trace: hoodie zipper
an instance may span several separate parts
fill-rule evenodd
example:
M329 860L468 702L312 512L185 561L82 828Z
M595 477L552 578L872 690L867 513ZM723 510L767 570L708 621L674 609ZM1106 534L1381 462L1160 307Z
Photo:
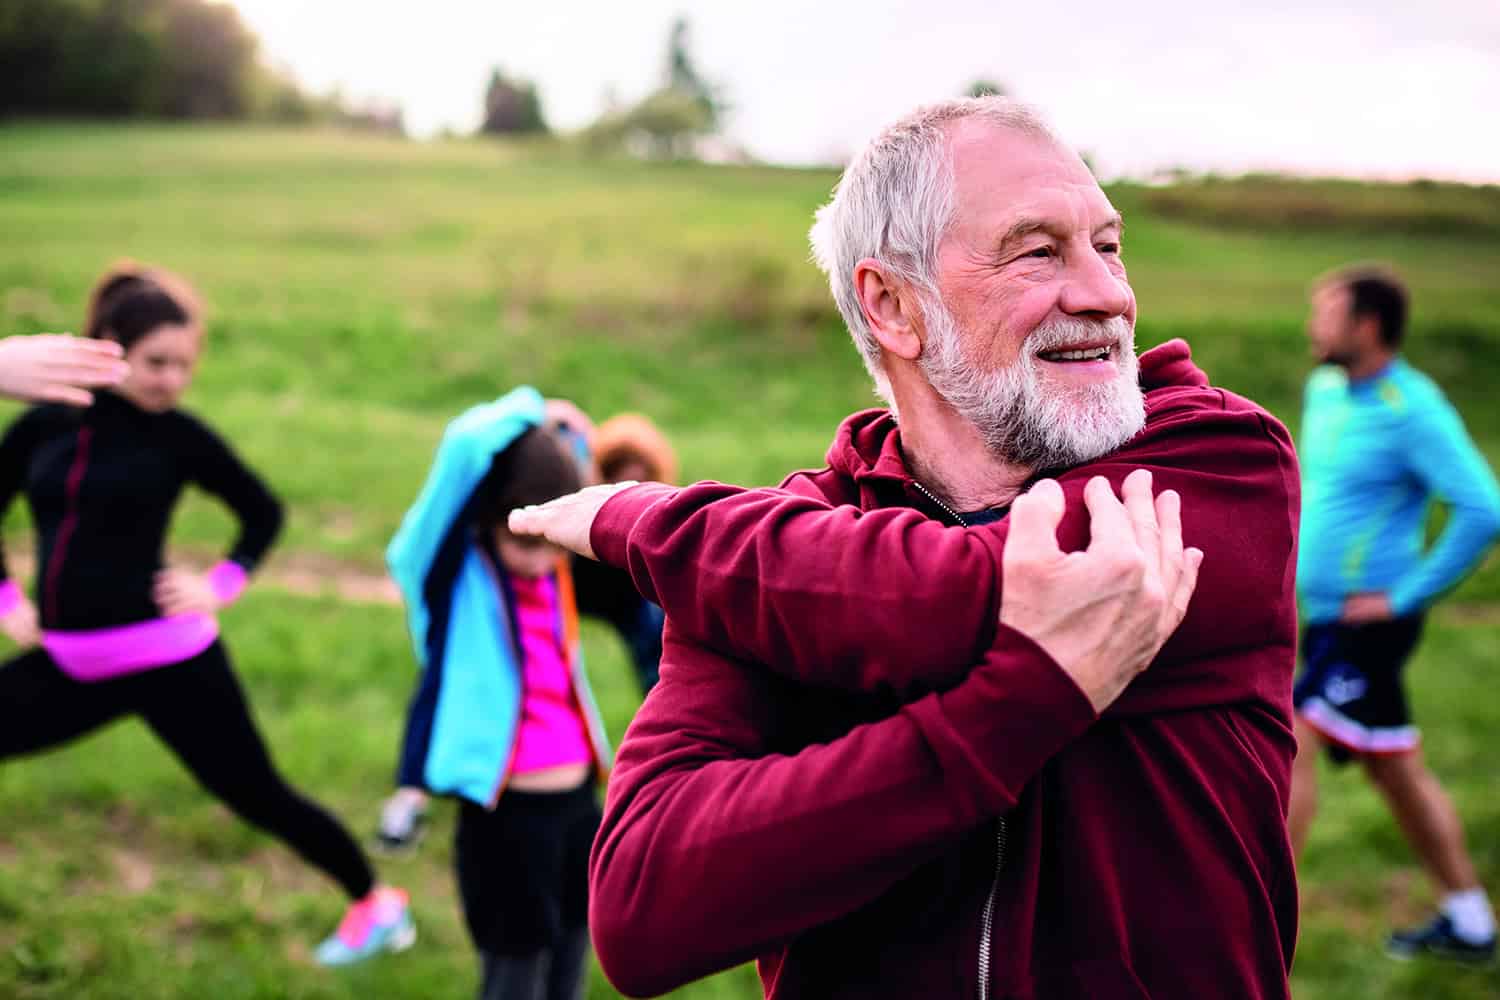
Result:
M1000 876L1006 860L1007 836L1007 822L1004 816L996 817L995 838L995 863L991 882L981 916L981 936L978 945L977 969L978 973L978 1000L989 1000L994 914ZM957 512L935 495L918 481L913 479L912 484L919 492L960 526L969 527L968 522Z

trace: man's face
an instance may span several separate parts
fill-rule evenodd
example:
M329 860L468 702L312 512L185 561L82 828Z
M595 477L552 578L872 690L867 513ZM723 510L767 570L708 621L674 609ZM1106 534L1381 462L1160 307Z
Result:
M1351 311L1352 300L1348 288L1340 285L1324 285L1315 289L1311 295L1307 331L1313 355L1321 362L1346 365L1355 360L1358 354L1355 320Z
M1114 449L1132 437L1145 422L1133 343L1135 304L1121 257L1121 219L1078 156L1042 139L972 121L959 123L951 138L954 171L955 221L939 248L937 282L942 302L925 304L926 336L920 363L931 385L980 430L993 451L1004 460L1039 468L1074 465Z

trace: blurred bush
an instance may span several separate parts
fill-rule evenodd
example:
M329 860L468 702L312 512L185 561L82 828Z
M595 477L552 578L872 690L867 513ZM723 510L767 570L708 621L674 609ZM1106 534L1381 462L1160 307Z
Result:
M1304 179L1268 174L1254 174L1231 179L1219 177L1175 178L1170 187L1146 188L1142 193L1143 204L1161 216L1223 227L1261 231L1275 228L1448 236L1500 236L1500 185L1473 186L1420 179L1404 184L1371 184L1339 179Z
M548 129L542 111L539 93L534 83L527 80L513 79L496 67L491 74L484 97L484 116L480 129L481 133L495 135L537 133L546 133Z
M384 108L351 108L338 96L323 97L306 94L290 78L265 66L258 57L258 40L231 5L200 0L5 0L0 5L0 116L136 117L178 119L262 119L286 122L330 122L389 131L401 130L400 112Z

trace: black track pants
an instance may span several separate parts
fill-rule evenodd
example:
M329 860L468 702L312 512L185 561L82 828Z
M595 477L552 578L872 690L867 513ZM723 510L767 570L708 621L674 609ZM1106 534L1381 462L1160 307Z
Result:
M221 643L217 642L190 660L98 682L82 683L65 674L44 650L27 651L0 667L0 761L58 746L125 715L139 715L205 787L241 818L283 840L305 859L331 876L354 899L363 898L373 887L374 875L360 847L338 820L286 784L272 762Z

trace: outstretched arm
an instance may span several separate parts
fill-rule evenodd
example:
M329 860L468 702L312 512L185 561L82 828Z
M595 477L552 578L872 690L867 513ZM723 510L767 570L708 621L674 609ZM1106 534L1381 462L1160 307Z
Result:
M786 492L707 483L679 490L657 485L597 488L513 516L512 530L543 534L567 547L628 569L642 593L665 608L675 630L714 648L815 685L840 689L892 692L903 700L954 685L992 642L1004 575L1001 561L1010 521L970 529L946 526L906 507L865 512ZM1136 468L1151 471L1155 490L1176 490L1183 498L1183 535L1238 568L1203 581L1214 597L1205 607L1242 606L1248 593L1266 606L1264 616L1242 615L1247 632L1274 621L1295 524L1295 463L1285 431L1240 400L1239 409L1210 410L1201 404L1163 416L1134 444L1106 458L1058 476L1068 504L1057 534L1063 550L1076 551L1090 542L1083 494L1096 473L1119 489ZM1189 629L1193 646L1254 641L1254 636L1229 636L1205 619Z
M994 636L1004 523L981 530L952 529L906 508L866 511L776 489L748 489L717 483L702 483L680 489L657 484L599 486L511 515L512 531L543 536L576 552L627 569L641 594L664 608L676 632L732 656L754 660L814 685L909 695L953 685L982 654ZM933 608L945 609L939 618L927 613Z

